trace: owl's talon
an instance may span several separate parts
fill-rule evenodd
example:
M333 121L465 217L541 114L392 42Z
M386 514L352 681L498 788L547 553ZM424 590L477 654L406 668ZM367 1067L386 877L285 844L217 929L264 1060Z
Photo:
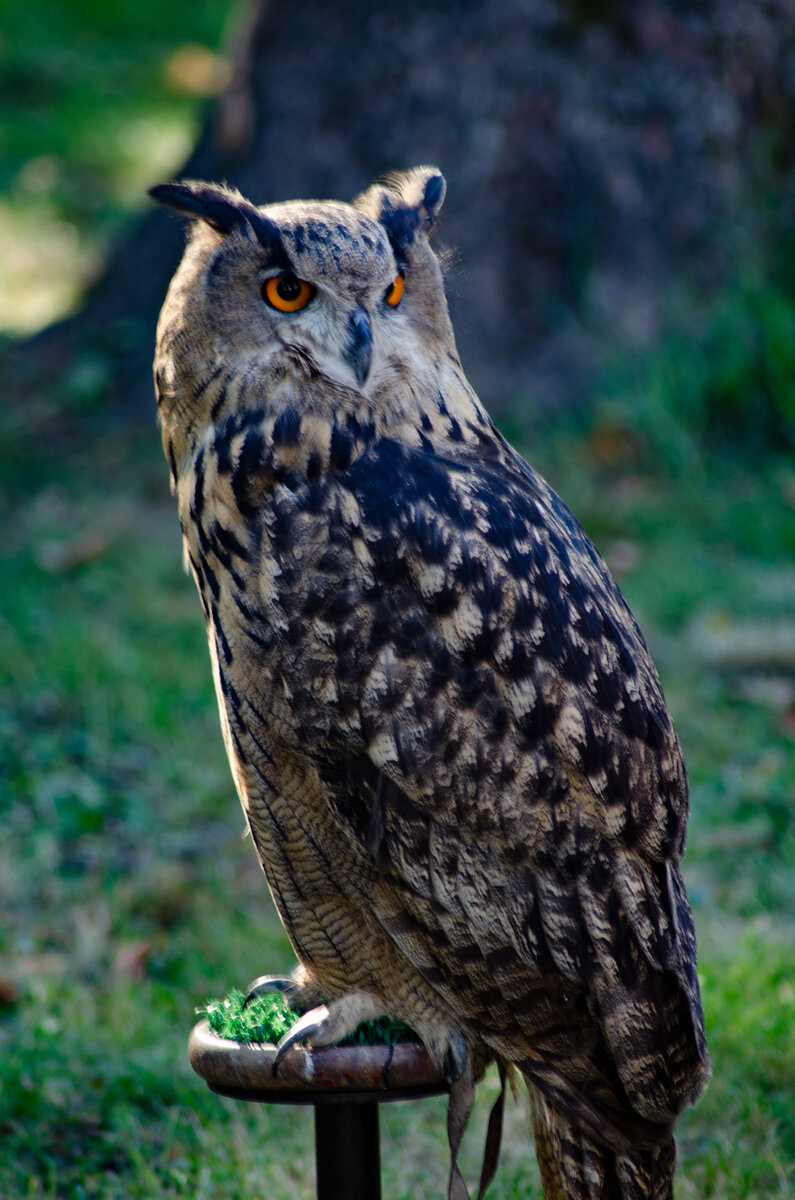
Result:
M313 1037L324 1031L324 1027L329 1017L329 1010L326 1005L322 1005L305 1013L280 1040L277 1045L277 1051L274 1061L274 1073L289 1050L298 1043L310 1042Z
M291 998L291 993L295 993L296 987L295 981L289 978L267 975L262 975L253 980L249 986L247 994L243 1003L245 1009L253 1000L260 996L275 992L282 994L289 1005Z

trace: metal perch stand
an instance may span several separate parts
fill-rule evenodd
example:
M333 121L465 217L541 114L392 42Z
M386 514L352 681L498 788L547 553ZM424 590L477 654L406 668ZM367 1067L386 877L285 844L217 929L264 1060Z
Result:
M216 1036L204 1019L193 1028L187 1045L191 1066L206 1081L211 1090L225 1097L261 1103L313 1105L315 1110L315 1138L318 1200L381 1200L378 1104L445 1093L449 1089L420 1043L403 1043L392 1046L329 1047L314 1050L294 1047L286 1054L274 1076L275 1045L268 1044L243 1044Z

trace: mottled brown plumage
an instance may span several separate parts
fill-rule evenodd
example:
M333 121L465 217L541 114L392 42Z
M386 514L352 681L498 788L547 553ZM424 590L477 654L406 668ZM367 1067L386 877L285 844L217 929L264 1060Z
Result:
M438 264L426 238L445 194L442 177L430 167L376 185L351 205L300 202L257 209L232 192L202 184L165 185L155 197L195 220L159 324L156 377L164 444L176 489L187 556L204 605L224 736L236 784L273 897L300 961L292 997L310 1013L301 1029L318 1044L337 1037L364 1016L388 1013L411 1023L460 1091L489 1057L519 1069L530 1086L536 1146L547 1198L670 1198L674 1163L673 1120L703 1089L707 1068L691 915L678 864L685 840L687 785L680 750L645 643L609 572L566 506L498 433L466 381L456 351Z

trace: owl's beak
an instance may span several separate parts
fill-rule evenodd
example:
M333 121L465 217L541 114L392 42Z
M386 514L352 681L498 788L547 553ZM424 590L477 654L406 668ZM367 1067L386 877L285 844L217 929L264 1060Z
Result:
M372 361L373 339L369 316L363 307L357 306L352 313L349 323L349 335L343 356L352 369L359 387L363 386L369 374Z

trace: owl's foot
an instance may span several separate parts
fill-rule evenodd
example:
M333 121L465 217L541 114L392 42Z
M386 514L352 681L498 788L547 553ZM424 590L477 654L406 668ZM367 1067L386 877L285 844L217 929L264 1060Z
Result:
M263 975L255 979L249 986L249 990L244 1002L244 1007L253 1001L256 997L275 992L282 994L290 1008L299 1013L303 1013L323 1002L326 996L302 964L298 964L289 976Z
M300 963L289 976L262 975L252 982L244 1004L248 1004L258 996L274 992L281 993L290 1007L303 1015L279 1041L274 1062L274 1075L287 1052L295 1045L304 1044L317 1047L335 1044L354 1031L361 1022L385 1016L383 1001L371 993L363 991L349 993L329 1002L304 966ZM469 1050L464 1036L458 1029L435 1021L427 1027L418 1027L417 1032L447 1083L452 1086L471 1068ZM485 1062L477 1069L476 1077L480 1077L485 1067Z
M374 995L366 992L355 992L307 1011L279 1041L274 1062L274 1075L279 1064L290 1049L297 1044L305 1043L313 1047L327 1046L337 1043L354 1031L361 1022L376 1019L384 1015L383 1002Z

